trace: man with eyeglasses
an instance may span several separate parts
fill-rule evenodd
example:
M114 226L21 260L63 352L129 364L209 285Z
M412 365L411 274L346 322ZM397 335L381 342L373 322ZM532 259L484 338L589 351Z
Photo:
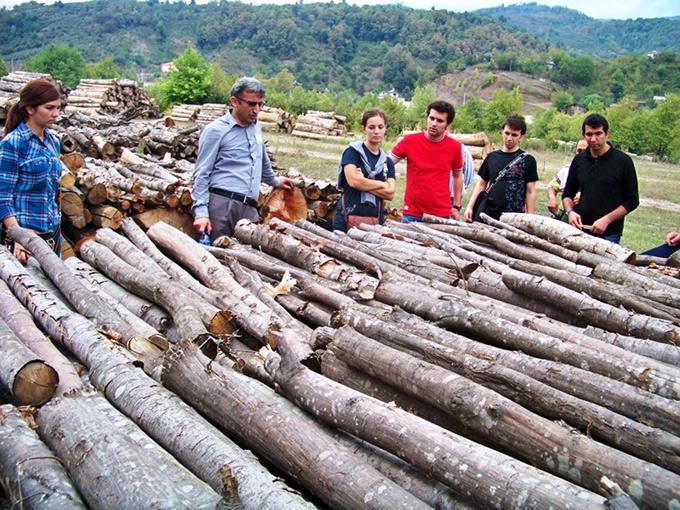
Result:
M615 243L619 243L623 230L625 216L639 206L639 196L636 172L632 159L625 153L615 148L608 142L609 128L607 119L599 114L589 114L582 123L582 133L588 145L588 150L577 156L572 161L563 195L563 206L568 218L569 224ZM574 204L574 197L579 190L581 193L579 204Z
M256 207L261 181L278 188L293 189L289 178L275 175L264 145L258 115L264 103L265 90L262 84L254 78L244 77L234 82L230 94L230 112L207 125L200 136L197 160L194 168L192 189L194 225L199 234L208 234L212 240L224 235L233 236L235 224L241 219L260 220Z
M548 185L547 193L548 195L548 200L547 207L555 219L561 219L565 215L564 211L559 209L558 194L563 192L568 176L571 163L569 163L562 167ZM577 155L588 149L588 145L584 138L578 141L576 148L576 153ZM574 206L578 203L579 196L578 195L574 197Z

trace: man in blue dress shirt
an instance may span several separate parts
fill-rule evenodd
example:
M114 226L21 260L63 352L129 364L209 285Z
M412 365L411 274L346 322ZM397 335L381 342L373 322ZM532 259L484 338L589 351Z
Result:
M194 226L199 233L208 233L212 240L224 235L232 236L236 222L244 218L256 221L259 217L256 207L261 181L278 188L292 189L291 179L276 176L272 169L271 162L266 152L258 119L258 115L263 105L265 91L261 83L256 79L245 77L235 81L230 93L230 112L207 125L200 136L198 155L194 170L192 195L193 203Z

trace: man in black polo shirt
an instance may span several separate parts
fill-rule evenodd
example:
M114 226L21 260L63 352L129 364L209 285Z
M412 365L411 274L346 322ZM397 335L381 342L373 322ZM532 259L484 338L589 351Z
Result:
M606 118L598 113L586 116L582 126L582 133L588 144L588 150L576 156L571 163L569 174L563 194L563 206L571 225L588 231L592 234L618 244L623 231L624 217L639 205L638 184L634 165L630 157L608 143L609 127ZM581 194L579 204L574 206L573 199L580 190Z

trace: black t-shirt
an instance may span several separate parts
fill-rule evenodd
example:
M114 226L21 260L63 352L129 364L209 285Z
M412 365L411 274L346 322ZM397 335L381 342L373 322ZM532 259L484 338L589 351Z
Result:
M528 154L522 159L516 163L506 172L502 178L495 183L488 194L487 214L498 219L503 212L524 212L527 183L538 181L537 165L534 157ZM519 149L513 153L509 153L498 150L491 152L485 159L479 171L479 176L488 183L494 180L501 170L524 151Z
M343 192L344 205L348 214L364 216L378 216L380 211L377 206L369 202L361 202L361 196L362 192L349 186L346 179L343 170L339 176L339 185ZM360 155L354 148L348 146L343 153L341 160L341 165L344 170L346 164L351 164L361 169L364 177L368 177L369 171L365 168ZM394 164L391 159L387 158L385 168L374 177L374 180L385 181L389 178L395 178L395 169ZM363 147L372 171L379 160L379 156L370 152L364 143ZM380 203L381 199L377 198L376 204Z
M627 155L612 146L606 153L599 157L593 157L588 150L576 156L572 161L562 198L573 198L580 191L581 195L579 203L574 208L576 212L580 214L584 225L588 225L622 205L629 213L639 206L639 197L636 173L632 159ZM602 236L623 232L624 220L622 219L611 223Z

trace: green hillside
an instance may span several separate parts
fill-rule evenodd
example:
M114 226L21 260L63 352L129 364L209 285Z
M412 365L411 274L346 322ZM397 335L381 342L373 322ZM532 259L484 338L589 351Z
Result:
M353 6L342 3L323 3L299 5L249 5L245 3L226 1L197 5L179 2L120 0L96 0L91 2L44 5L32 2L0 11L0 55L7 61L24 61L50 44L64 43L80 51L86 61L94 62L110 54L122 69L133 65L139 70L156 73L159 63L174 59L190 42L209 60L220 64L226 72L273 74L286 67L294 74L299 83L308 88L335 86L354 89L359 94L385 84L406 93L412 90L417 80L482 62L494 53L511 51L533 54L546 51L549 45L522 31L505 27L490 18L468 13L457 13L441 10L419 10L398 6Z
M552 45L569 51L595 56L606 57L630 54L648 53L655 50L680 52L680 17L666 18L643 18L623 20L603 20L591 18L577 11L562 7L550 7L534 3L526 3L476 10L477 14L495 19L502 23L523 29L535 36L549 41Z

